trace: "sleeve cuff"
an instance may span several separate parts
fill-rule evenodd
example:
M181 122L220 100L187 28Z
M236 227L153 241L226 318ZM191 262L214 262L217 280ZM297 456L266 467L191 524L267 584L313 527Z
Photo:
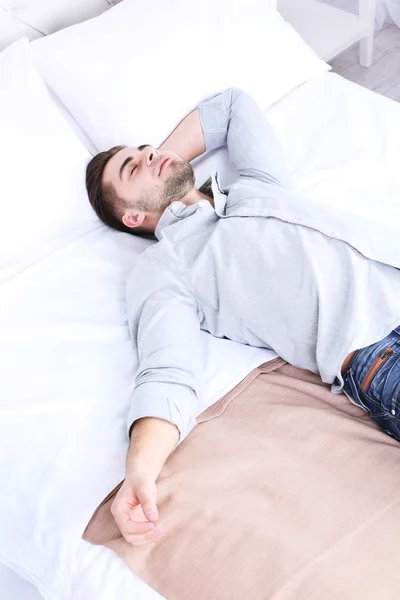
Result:
M187 436L197 423L195 418L196 408L198 403L196 395L190 388L178 384L158 383L147 383L138 386L133 392L127 419L127 431L129 436L131 427L136 420L146 417L156 417L170 422L176 425L179 431L179 439L176 446L178 446Z

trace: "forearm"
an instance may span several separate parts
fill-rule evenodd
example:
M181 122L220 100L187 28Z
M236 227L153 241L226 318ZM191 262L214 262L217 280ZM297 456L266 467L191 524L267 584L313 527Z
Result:
M128 453L126 473L128 479L130 473L143 473L152 477L157 478L165 462L177 444L179 437L179 432L177 427L172 423L163 419L152 417L147 417L136 420L131 428L130 441L130 445Z
M186 161L189 162L204 153L206 149L203 132L200 119L198 108L187 115L159 147L158 150L168 150L174 152L180 156Z

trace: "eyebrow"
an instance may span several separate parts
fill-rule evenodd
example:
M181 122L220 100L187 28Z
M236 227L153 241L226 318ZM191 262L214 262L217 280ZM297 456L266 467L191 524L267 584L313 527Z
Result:
M119 176L122 181L122 173L124 169L127 165L133 158L134 157L130 156L125 159L122 164L119 171ZM138 150L141 151L145 148L149 146L149 144L145 144L138 147Z

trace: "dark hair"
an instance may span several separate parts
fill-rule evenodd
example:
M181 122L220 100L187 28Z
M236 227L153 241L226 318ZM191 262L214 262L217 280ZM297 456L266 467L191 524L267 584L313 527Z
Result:
M112 183L102 184L102 178L106 164L115 154L127 146L120 145L99 153L93 157L87 166L86 173L86 187L90 203L101 221L110 227L126 233L148 237L154 234L140 227L132 228L125 225L122 221L122 216L127 203L118 195Z

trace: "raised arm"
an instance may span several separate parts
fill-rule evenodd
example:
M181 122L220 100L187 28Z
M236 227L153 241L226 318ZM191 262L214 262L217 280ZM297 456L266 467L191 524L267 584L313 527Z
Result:
M167 139L163 143L159 148L175 151L188 161L192 160L206 151L208 152L227 144L228 150L232 163L241 177L253 178L273 185L290 186L290 176L286 168L282 150L275 133L267 118L251 96L239 88L229 88L223 92L216 94L203 102L182 121Z

